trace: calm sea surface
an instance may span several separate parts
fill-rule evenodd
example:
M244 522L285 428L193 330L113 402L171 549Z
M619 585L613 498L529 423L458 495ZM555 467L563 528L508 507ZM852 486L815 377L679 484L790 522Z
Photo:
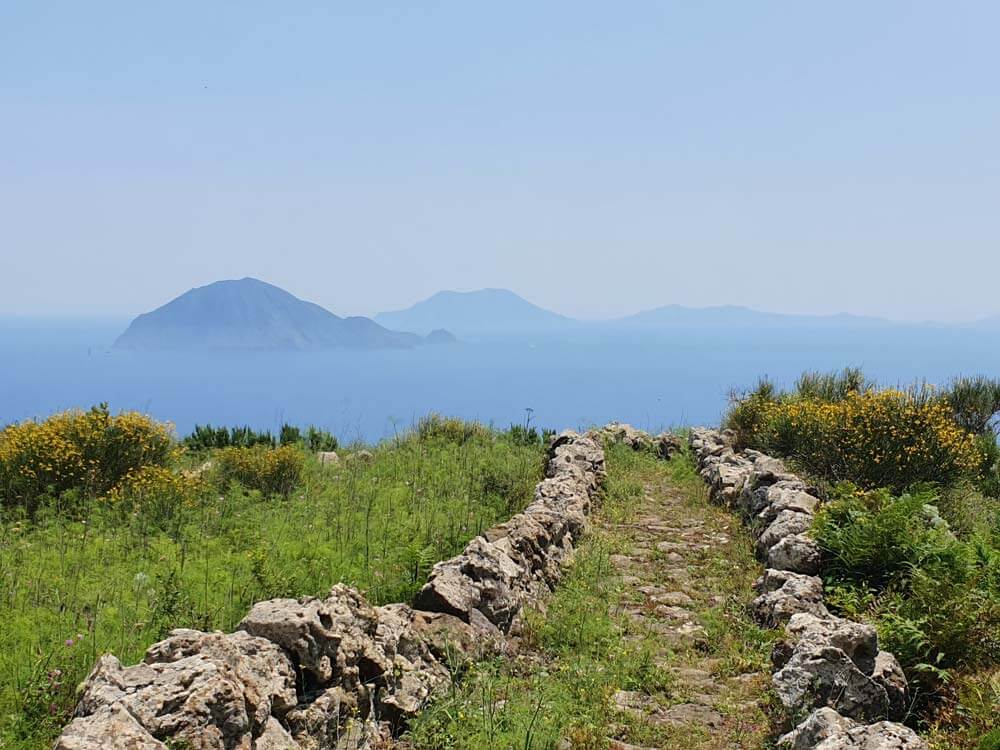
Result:
M1000 377L1000 332L904 327L871 330L765 331L682 330L653 334L600 334L587 338L466 344L403 351L352 353L153 354L115 351L109 347L126 322L20 321L0 321L0 425L70 407L109 401L113 410L138 409L174 423L185 434L197 423L240 424L272 428L284 421L327 427L344 439L378 440L408 426L430 411L504 425L524 421L527 407L533 410L533 423L554 428L577 427L619 419L651 430L674 425L717 423L731 388L748 388L763 374L786 384L803 371L858 365L883 383L907 383L919 378L940 383L957 373L981 373Z

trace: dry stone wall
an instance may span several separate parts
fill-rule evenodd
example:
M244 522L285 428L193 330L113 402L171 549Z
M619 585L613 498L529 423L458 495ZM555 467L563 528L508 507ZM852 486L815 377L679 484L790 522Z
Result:
M456 658L468 660L504 648L504 635L516 628L524 605L543 599L559 580L562 564L572 551L605 477L604 454L597 438L564 431L550 445L545 479L537 485L532 503L522 513L474 538L460 555L437 564L412 606L397 603L373 608L356 589L337 584L325 598L277 599L257 603L232 633L174 630L167 639L150 647L140 665L124 666L112 655L103 655L83 685L75 717L56 741L56 750L165 750L170 746L199 750L277 750L373 747L400 729L436 692L448 687Z
M828 750L865 749L926 750L926 744L910 729L896 722L905 715L907 704L907 681L894 655L879 649L877 634L871 626L837 617L829 612L824 603L822 580L817 575L821 561L820 549L808 533L821 500L817 490L789 471L780 460L752 450L736 451L728 434L713 430L694 429L689 440L701 474L710 487L710 499L739 513L755 534L757 555L768 567L754 586L758 595L751 606L756 620L768 627L784 627L788 637L773 652L773 686L793 728L778 741L783 750Z

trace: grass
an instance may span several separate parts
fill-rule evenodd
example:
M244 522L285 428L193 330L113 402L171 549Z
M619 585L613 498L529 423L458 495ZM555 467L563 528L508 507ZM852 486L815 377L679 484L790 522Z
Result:
M232 630L254 601L281 596L323 595L336 581L359 586L376 603L408 600L423 582L431 564L458 552L473 535L525 506L542 469L542 444L511 440L508 435L485 430L459 442L443 437L413 435L375 447L371 459L343 461L338 467L321 467L311 454L304 455L303 479L287 497L267 496L235 484L195 493L194 499L172 507L170 513L126 512L98 498L84 502L75 497L71 518L56 505L41 510L31 522L23 518L0 520L0 747L9 748L48 747L74 707L76 686L85 676L100 653L111 651L126 663L137 661L148 646L176 627Z
M697 615L708 636L703 646L668 649L655 631L638 626L623 608L636 594L613 565L611 556L629 551L631 542L629 528L645 510L647 492L676 492L684 496L679 518L704 513L708 529L732 519L707 504L704 487L687 455L666 463L616 445L608 450L609 480L605 499L592 528L579 547L567 575L542 612L527 616L524 647L516 659L495 661L472 668L449 694L430 706L411 729L405 743L419 750L548 750L556 748L606 748L611 737L642 746L699 748L761 747L770 730L770 720L761 707L741 705L743 699L760 694L774 635L753 626L745 610L756 568L748 538L736 540L726 551L709 551L695 565L706 572L714 587L707 585ZM617 691L636 691L664 708L688 700L692 689L676 670L708 662L719 680L753 671L761 671L760 679L727 693L733 700L716 707L728 717L725 736L684 728L651 725L617 709L613 699Z

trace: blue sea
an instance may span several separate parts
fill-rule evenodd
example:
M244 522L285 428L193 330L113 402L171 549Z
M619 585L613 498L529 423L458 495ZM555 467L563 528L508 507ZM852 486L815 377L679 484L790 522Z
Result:
M603 331L584 336L496 341L398 351L362 352L301 352L221 354L142 353L113 350L111 345L128 321L44 320L0 320L0 425L65 409L108 401L114 411L137 409L175 424L180 435L189 432L196 423L241 424L273 429L283 422L321 425L346 440L376 441L405 429L429 412L472 418L500 426L524 422L530 413L532 424L559 429L622 420L647 429L718 422L731 390L751 387L762 374L788 385L804 370L829 370L855 364L884 384L907 384L919 379L942 384L955 374L984 374L1000 377L1000 333L924 326L809 330L674 330L660 333Z

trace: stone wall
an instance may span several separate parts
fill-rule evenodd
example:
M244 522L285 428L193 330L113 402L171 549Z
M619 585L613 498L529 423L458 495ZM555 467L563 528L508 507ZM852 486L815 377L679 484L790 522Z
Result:
M533 501L524 512L474 538L460 555L437 564L412 606L401 603L372 608L357 590L337 584L325 598L277 599L257 603L232 634L175 629L167 639L150 647L140 665L124 666L112 655L102 656L83 686L75 717L56 741L56 750L160 749L166 748L276 750L373 747L402 728L436 692L449 687L454 665L505 648L505 635L516 627L524 605L544 598L560 578L562 564L572 551L605 476L603 448L595 438L566 432L556 437L549 450L545 479L537 485Z
M754 617L765 627L784 627L787 638L777 646L772 656L774 689L786 713L791 729L777 744L786 750L841 750L847 748L926 750L926 744L910 729L896 722L907 713L907 681L894 655L879 649L877 634L871 626L831 615L824 603L822 580L817 575L821 562L820 550L808 533L821 500L818 491L787 470L782 461L752 450L734 451L730 436L717 430L692 430L690 443L701 474L710 487L710 499L737 512L750 527L756 539L756 554L767 565L764 575L754 584L758 595L752 605Z

